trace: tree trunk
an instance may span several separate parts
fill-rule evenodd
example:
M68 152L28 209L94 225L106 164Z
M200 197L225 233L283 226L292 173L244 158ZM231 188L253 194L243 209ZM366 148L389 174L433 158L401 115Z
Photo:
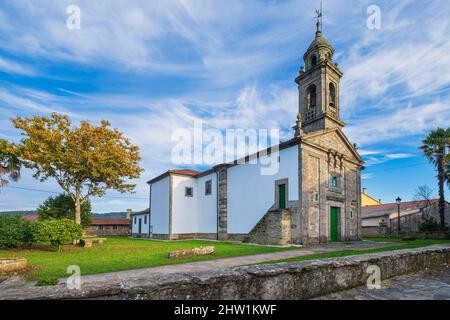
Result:
M443 153L444 155L443 149L441 155L438 156L438 177L439 191L438 189L439 195L439 209L440 223L442 228L446 227L445 226L445 199L444 194L445 172L445 159Z
M80 197L81 197L80 193L77 189L76 193L75 206L75 222L80 225L81 223L81 201Z

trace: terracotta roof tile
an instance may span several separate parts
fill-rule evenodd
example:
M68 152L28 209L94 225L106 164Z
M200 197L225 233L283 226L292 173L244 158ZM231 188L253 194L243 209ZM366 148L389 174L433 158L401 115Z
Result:
M363 218L373 217L385 215L389 214L393 212L397 212L397 203L388 203L386 204L374 205L366 206L362 207L362 214ZM420 201L416 201L402 202L400 206L400 211L407 211L415 209L423 208L427 205L426 201L422 200ZM433 204L439 201L436 198L430 201Z
M92 225L125 225L130 225L131 222L130 219L112 218L92 218L91 226Z
M39 220L39 216L37 215L26 215L28 216L23 216L23 219L27 221L35 221Z
M194 176L200 173L201 172L193 170L187 169L184 169L180 170L169 170L170 173L178 174L183 175Z

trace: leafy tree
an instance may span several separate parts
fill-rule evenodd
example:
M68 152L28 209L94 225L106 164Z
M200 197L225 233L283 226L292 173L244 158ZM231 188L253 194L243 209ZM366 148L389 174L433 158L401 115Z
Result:
M31 221L25 221L21 216L9 215L0 216L0 247L16 248L21 246L24 244L32 241L31 225Z
M9 180L16 181L19 179L20 175L21 164L18 158L14 155L13 150L13 146L6 141L0 138L0 187L6 186L9 182Z
M55 250L60 251L63 244L67 243L71 243L75 240L79 239L82 235L82 229L80 225L76 223L72 220L66 219L53 219L49 220L38 221L34 223L33 230L33 239L38 242L50 243Z
M82 121L78 127L73 126L68 116L54 113L49 117L35 117L26 119L18 117L12 121L15 127L23 131L23 138L20 145L15 145L15 152L21 159L25 167L35 170L34 177L43 181L50 177L54 178L65 192L74 201L75 209L75 222L81 224L81 205L92 196L103 196L108 189L114 189L122 193L133 192L135 186L127 180L138 178L142 170L139 166L140 156L138 147L131 144L130 140L119 131L111 128L109 122L103 120L100 126L95 126L86 121Z
M41 204L37 210L40 220L57 219L71 219L75 221L75 204L72 198L66 194L64 193L57 196L48 198L43 204ZM92 212L91 213L92 208L89 200L85 200L81 205L81 225L84 229L89 226L91 222Z
M423 140L423 144L420 148L431 163L434 164L437 169L439 201L439 211L441 228L445 228L445 204L444 185L446 181L449 182L450 178L449 170L445 170L449 167L446 158L449 156L446 152L450 144L450 128L447 129L439 128L430 132L427 137Z

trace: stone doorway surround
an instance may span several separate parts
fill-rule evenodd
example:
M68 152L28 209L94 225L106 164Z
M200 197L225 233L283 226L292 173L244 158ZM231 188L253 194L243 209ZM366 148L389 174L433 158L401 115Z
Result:
M345 208L344 203L333 201L328 201L328 204L326 208L327 212L326 217L327 224L326 231L325 235L326 233L327 242L331 242L331 207L338 208L339 212L337 228L337 242L343 242L345 239Z
M273 209L279 209L280 207L280 203L279 186L284 184L285 186L285 196L286 208L289 208L289 179L287 178L283 179L277 180L273 183L275 183L274 190L274 197L275 201Z

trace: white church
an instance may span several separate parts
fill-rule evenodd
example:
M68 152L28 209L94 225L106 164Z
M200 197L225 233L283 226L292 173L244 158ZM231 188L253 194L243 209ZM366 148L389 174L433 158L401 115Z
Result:
M235 240L265 244L294 244L321 243L337 241L352 241L361 239L361 171L363 161L354 145L348 140L342 130L345 125L340 118L340 80L343 74L333 60L334 48L322 35L321 26L317 21L317 30L314 39L304 55L304 64L295 80L299 94L299 109L293 138L277 146L279 150L279 171L274 175L261 175L261 164L242 163L238 161L221 164L203 172L188 170L170 170L148 181L150 192L149 209L132 215L132 232L134 236L158 239L202 239ZM270 151L250 155L249 159L257 159L270 156Z

